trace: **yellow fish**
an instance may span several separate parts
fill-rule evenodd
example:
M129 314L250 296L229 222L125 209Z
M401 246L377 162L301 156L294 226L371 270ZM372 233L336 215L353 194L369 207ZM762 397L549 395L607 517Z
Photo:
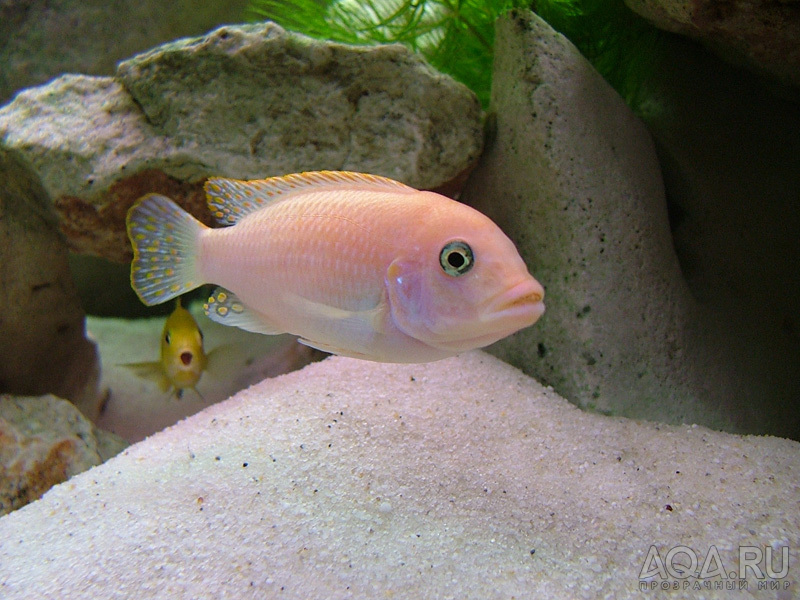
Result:
M175 309L166 320L162 333L160 361L133 363L122 365L135 371L139 376L157 381L161 390L165 392L174 389L177 397L181 398L184 389L189 388L202 397L195 387L207 367L209 358L204 350L203 335L191 313L181 306L179 298Z
M331 353L382 362L429 362L487 345L535 322L544 311L543 288L529 273L514 245L488 217L462 204L432 192L420 191L390 179L361 173L320 171L249 181L212 177L204 185L212 215L226 228L209 229L164 196L151 194L137 201L127 214L127 230L134 249L130 284L146 305L159 304L210 281L220 286L204 305L207 316L216 322L266 334L289 333L299 336L302 343Z

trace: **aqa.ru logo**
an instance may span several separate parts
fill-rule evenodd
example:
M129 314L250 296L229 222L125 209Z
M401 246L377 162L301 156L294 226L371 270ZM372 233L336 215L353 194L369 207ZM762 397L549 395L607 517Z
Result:
M757 546L739 546L738 569L727 570L716 547L712 545L705 557L699 557L693 549L686 546L677 546L670 549L663 558L654 544L649 549L639 575L639 587L641 591L660 589L664 590L675 589L750 589L752 579L758 589L786 589L790 586L790 581L783 581L789 573L789 546L782 546L775 549L771 546L767 546L763 549ZM688 580L694 578L693 582Z

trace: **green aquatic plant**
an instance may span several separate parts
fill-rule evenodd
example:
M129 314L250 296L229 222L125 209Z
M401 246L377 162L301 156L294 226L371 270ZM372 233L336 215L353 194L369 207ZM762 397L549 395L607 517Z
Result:
M627 8L622 0L251 0L249 11L255 18L273 20L284 27L316 38L354 44L401 43L423 56L432 66L462 82L475 92L485 108L489 103L494 41L494 21L512 8L530 8L573 42L615 89L635 108L640 101L641 82L647 78L658 55L659 32Z
M529 6L527 0L257 0L251 0L250 13L260 18L268 18L287 28L316 38L354 44L383 43L401 43L420 54L434 67L470 87L480 99L485 108L489 102L494 40L494 21L511 8Z

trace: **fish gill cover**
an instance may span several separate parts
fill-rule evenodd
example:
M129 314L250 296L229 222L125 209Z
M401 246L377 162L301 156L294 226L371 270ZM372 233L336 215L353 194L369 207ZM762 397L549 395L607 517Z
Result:
M484 108L489 106L494 40L494 22L499 16L515 8L529 8L572 41L635 110L641 101L641 85L651 72L660 51L660 32L627 8L621 0L251 0L248 13L255 19L270 19L289 29L315 38L354 44L401 43L421 55L434 67L468 86L479 98Z

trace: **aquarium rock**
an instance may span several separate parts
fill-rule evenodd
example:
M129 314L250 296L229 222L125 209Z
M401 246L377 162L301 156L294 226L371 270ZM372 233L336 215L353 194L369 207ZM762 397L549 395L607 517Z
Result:
M0 4L0 62L3 66L3 75L0 79L0 104L5 103L17 90L41 84L63 73L83 73L95 75L111 75L118 61L163 42L187 35L198 35L221 23L238 22L241 18L249 0L229 0L225 2L209 2L205 0L186 0L166 4L157 0L119 0L111 3L100 0L60 0L53 5L35 0L16 0Z
M201 187L208 175L250 179L320 169L362 171L391 177L421 189L442 188L463 176L482 150L481 108L477 99L466 87L439 73L402 46L350 46L313 40L268 23L221 27L205 36L166 44L120 64L115 77L64 76L45 86L25 90L0 111L0 144L16 152L33 168L53 202L71 250L119 261L130 260L131 253L124 226L124 214L136 198L151 191L171 196L207 223L211 222Z
M744 598L790 598L800 584L793 560L780 578L782 552L799 548L800 444L785 439L731 435L695 426L669 426L585 413L507 364L478 351L424 365L379 364L335 357L252 387L139 443L104 464L53 489L37 502L0 519L0 595L6 600L49 598L121 597L191 599L308 598L511 598L574 599L663 597ZM709 554L720 563L713 577L684 577L679 567L691 558L668 553L682 547L696 554L698 572ZM739 548L754 548L773 559L769 576L762 561L759 579L752 567L739 580ZM663 594L660 588L685 581L701 590ZM713 587L721 568L737 588ZM660 577L653 552L671 567ZM761 592L759 583L778 586Z
M766 2L761 0L745 0L734 2L722 2L714 0L625 0L627 6L659 28L696 39L725 59L733 63L743 65L800 89L800 11L796 0Z
M49 197L37 177L20 153L5 149L0 145L0 279L0 343L0 392L27 395L54 394L71 401L90 419L97 417L101 396L98 387L99 359L95 345L85 334L85 316L68 266L66 245L60 235Z
M71 403L51 395L36 397L23 397L4 394L0 396L0 515L6 514L38 498L54 485L65 481L70 477L100 463L121 451L127 444L116 436L95 428Z
M622 100L570 43L532 12L520 11L498 20L492 110L497 116L494 138L466 187L463 199L489 215L514 239L533 274L545 285L548 311L536 325L496 344L491 351L546 383L578 405L603 412L674 423L694 422L738 432L791 431L791 418L761 409L769 400L769 387L752 372L734 323L726 323L698 305L688 290L673 248L660 169L649 133Z

